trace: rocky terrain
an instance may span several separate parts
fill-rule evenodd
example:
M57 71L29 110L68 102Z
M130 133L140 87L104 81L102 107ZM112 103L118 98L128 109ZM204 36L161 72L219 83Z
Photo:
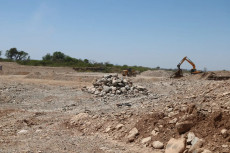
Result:
M0 152L7 153L45 153L49 152L88 153L161 153L230 153L230 80L228 79L230 72L226 71L212 72L195 75L190 75L177 79L170 79L171 72L161 71L149 71L137 76L133 78L128 78L115 74L91 73L80 73L68 68L36 67L23 66L12 63L0 63L4 67L0 74Z

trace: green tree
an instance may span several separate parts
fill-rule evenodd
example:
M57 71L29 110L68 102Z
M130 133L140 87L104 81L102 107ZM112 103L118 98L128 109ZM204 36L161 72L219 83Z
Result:
M2 54L2 51L0 51L0 58Z
M23 51L18 51L17 48L12 48L8 50L7 50L5 54L5 57L6 55L7 59L16 60L24 60L28 59L28 53L27 53Z
M12 48L8 50L7 50L5 54L6 58L9 59L13 60L16 55L18 52L16 48Z
M77 59L73 58L69 56L65 56L65 62L68 62L66 63L71 62L77 62Z
M87 64L89 64L89 60L88 59L84 59L84 62Z
M28 59L28 53L27 53L23 51L18 51L18 52L15 57L15 60L24 60Z
M105 62L104 65L107 67L113 67L114 65L109 62Z
M51 56L48 52L46 55L41 58L46 61L51 61L53 57L52 58L52 54Z
M53 61L64 61L65 59L65 54L59 51L57 51L53 53Z

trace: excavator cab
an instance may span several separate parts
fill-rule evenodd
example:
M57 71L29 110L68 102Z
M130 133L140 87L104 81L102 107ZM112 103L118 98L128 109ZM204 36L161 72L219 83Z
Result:
M191 69L191 74L193 74L198 71L195 69Z

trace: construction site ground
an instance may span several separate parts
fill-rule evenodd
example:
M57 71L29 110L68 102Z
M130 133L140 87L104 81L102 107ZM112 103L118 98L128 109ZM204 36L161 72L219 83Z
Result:
M135 77L129 78L134 84L142 86L148 89L150 95L143 95L130 97L126 95L120 95L112 97L99 97L81 90L85 86L91 86L94 79L100 78L105 75L104 73L76 72L72 68L58 67L23 66L15 63L0 62L4 69L0 73L0 152L5 153L49 153L53 152L64 153L141 153L160 153L165 151L168 141L172 138L177 138L181 137L189 132L193 132L197 137L204 140L203 148L211 151L215 153L230 152L230 137L221 135L221 130L225 129L230 131L230 80L211 80L207 79L210 72L204 74L192 75L187 75L181 78L175 79L170 78L171 72L161 70L145 72ZM182 120L186 115L194 123L190 130L182 134L179 134L176 127L176 123ZM161 141L164 145L164 149L155 149L149 144L143 144L142 140L147 137L151 137L150 144L154 141ZM129 142L127 137L133 128L137 129L138 133L133 142ZM230 72L226 71L213 72L221 76L223 75L230 76ZM158 133L155 135L151 134L154 129Z

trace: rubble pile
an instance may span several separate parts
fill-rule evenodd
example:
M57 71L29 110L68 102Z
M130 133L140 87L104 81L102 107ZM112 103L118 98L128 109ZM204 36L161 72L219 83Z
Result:
M149 93L147 89L141 86L135 86L130 80L118 77L118 74L112 74L114 75L108 74L110 75L105 75L100 79L95 80L93 83L93 87L83 87L82 91L86 91L92 94L103 97L103 96L107 95L105 96L125 95L140 95L140 94L144 95L148 95Z

